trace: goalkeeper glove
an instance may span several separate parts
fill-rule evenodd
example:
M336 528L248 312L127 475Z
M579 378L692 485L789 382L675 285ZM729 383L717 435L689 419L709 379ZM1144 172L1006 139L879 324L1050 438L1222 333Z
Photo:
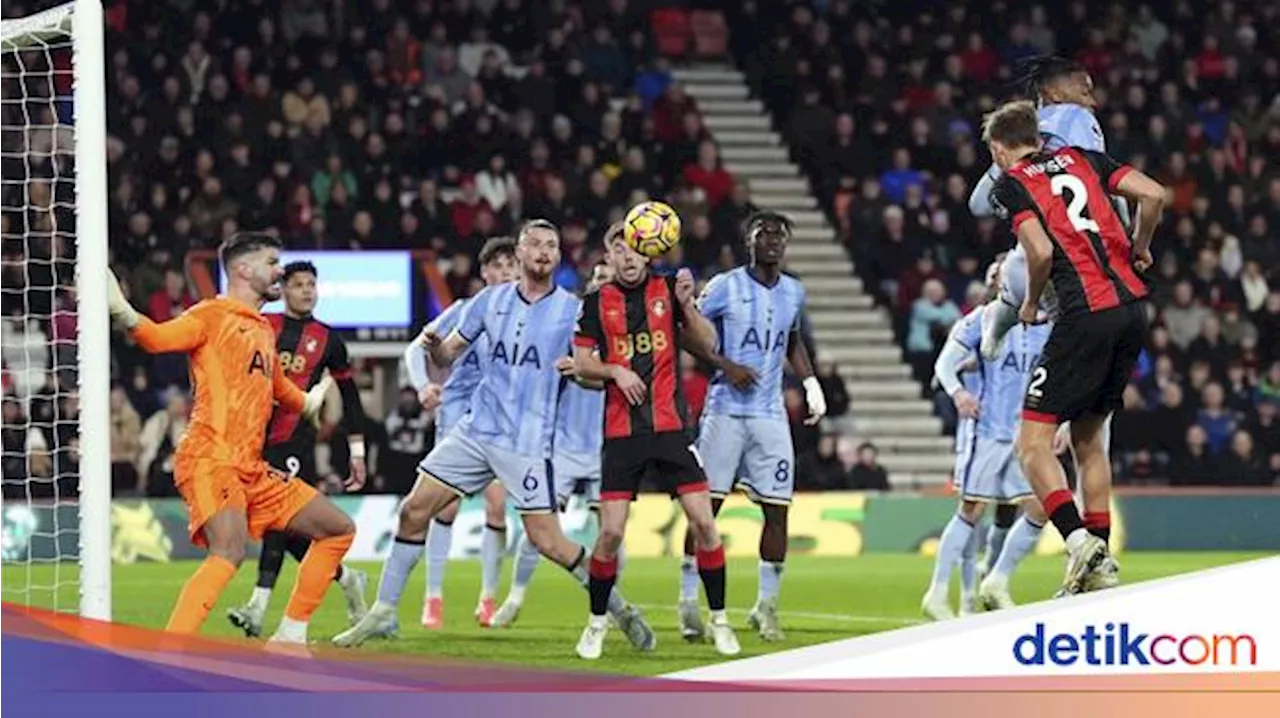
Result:
M108 302L109 314L114 322L128 330L135 328L141 322L137 311L133 308L125 297L120 287L119 282L114 273L108 269L109 280L108 285Z
M332 376L326 373L318 383L307 392L303 407L300 413L302 417L314 425L319 425L319 415L327 393L334 383Z
M802 384L805 391L806 401L811 415L804 422L808 425L815 425L826 414L827 408L824 394L819 379L815 376L811 376L803 380Z

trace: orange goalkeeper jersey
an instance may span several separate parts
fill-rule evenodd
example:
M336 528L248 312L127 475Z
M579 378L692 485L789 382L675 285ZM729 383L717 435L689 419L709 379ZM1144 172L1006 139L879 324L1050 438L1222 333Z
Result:
M158 324L144 317L131 334L141 347L150 353L185 352L190 354L194 401L188 427L176 451L178 457L198 458L249 469L261 462L266 429L276 401L290 411L301 411L306 394L287 378L275 354L276 337L270 323L258 310L231 298L221 297L200 301L177 318ZM191 477L176 477L181 482Z

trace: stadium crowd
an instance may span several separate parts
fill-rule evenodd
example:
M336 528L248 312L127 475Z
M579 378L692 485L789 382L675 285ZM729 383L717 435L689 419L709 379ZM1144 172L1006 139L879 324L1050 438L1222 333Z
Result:
M135 304L159 321L177 315L196 300L182 266L188 251L211 249L237 229L270 229L295 249L431 248L454 296L468 296L481 285L474 256L485 237L510 231L524 216L548 217L564 229L564 261L556 280L577 289L599 256L601 230L640 197L667 196L685 220L685 242L665 263L690 267L704 279L745 259L736 227L753 209L749 187L723 168L695 101L684 93L656 48L646 12L655 3L637 1L407 0L223 0L209 4L115 0L106 2L111 254ZM1280 328L1278 122L1278 59L1261 50L1275 41L1276 7L1266 3L1108 3L1106 12L1085 2L1014 9L1006 3L952 2L942 12L929 3L747 2L726 7L734 56L769 107L820 194L868 286L893 313L908 356L922 381L947 327L977 299L972 284L1009 240L1006 227L967 215L968 190L987 165L975 126L982 112L1010 93L1014 62L1043 51L1075 56L1093 71L1110 151L1168 182L1175 200L1156 244L1155 331L1117 426L1116 459L1126 480L1168 479L1175 483L1271 484L1280 472ZM53 483L21 479L73 475L78 457L75 437L74 186L67 180L66 102L70 79L65 51L54 51L52 76L41 52L5 57L5 95L27 98L4 106L3 277L5 494L48 491ZM172 494L171 453L188 411L184 357L142 355L117 338L112 353L112 463L117 493ZM793 388L788 399L803 467L799 488L888 488L873 446L849 445L801 425L803 398ZM375 433L387 464L430 445L431 428L414 401L370 412L387 418ZM849 410L848 399L831 365L821 371L833 417ZM696 410L707 379L689 362L686 385ZM6 3L5 17L21 16L53 3ZM368 490L397 490L379 466Z
M949 326L981 299L985 267L1011 244L1007 223L973 218L966 205L972 186L990 164L979 136L981 116L1019 88L1016 63L1034 55L1056 54L1075 59L1092 74L1108 153L1161 179L1174 195L1153 246L1160 261L1151 278L1153 332L1115 425L1114 458L1120 481L1170 481L1176 484L1270 485L1280 479L1280 178L1280 63L1267 49L1279 40L1280 8L1269 2L1092 3L1081 0L1016 7L1006 2L896 3L881 5L834 0L818 3L744 3L728 10L734 51L830 210L866 284L894 314L905 353L925 386ZM945 398L937 404L953 427L955 413Z

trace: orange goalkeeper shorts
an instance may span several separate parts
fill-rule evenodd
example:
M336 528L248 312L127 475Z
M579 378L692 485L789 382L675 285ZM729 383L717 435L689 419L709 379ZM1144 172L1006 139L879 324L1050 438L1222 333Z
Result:
M248 465L234 465L207 459L175 457L176 487L186 504L189 515L189 532L193 546L208 547L202 528L216 512L229 508L245 512L250 536L257 541L268 531L285 529L294 516L319 493L305 482L273 468L263 461Z

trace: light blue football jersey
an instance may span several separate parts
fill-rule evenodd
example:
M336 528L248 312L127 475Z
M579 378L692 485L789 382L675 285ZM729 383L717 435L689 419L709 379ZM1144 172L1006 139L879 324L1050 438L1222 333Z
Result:
M1013 441L1017 433L1025 392L1051 331L1051 324L1029 325L1018 323L1007 333L997 359L991 362L984 361L977 350L981 342L982 313L979 307L964 318L956 335L957 341L967 348L971 348L979 363L980 385L976 394L979 401L979 416L976 423L976 436L1007 442Z
M1090 110L1078 104L1056 104L1042 106L1038 111L1040 133L1044 141L1046 150L1055 151L1064 147L1072 146L1105 153L1105 139L1097 119ZM971 212L977 216L989 216L998 212L998 208L993 205L990 198L990 188L1004 173L993 163L975 189L970 201Z
M698 302L700 312L716 325L720 351L726 358L754 370L758 376L757 384L745 391L735 389L720 372L712 379L703 413L750 417L784 417L785 413L782 391L782 382L790 335L798 330L806 293L801 282L790 275L782 274L773 286L763 285L743 266L718 275L707 284Z
M1100 152L1106 152L1105 139L1099 123L1093 112L1082 106L1074 104L1057 104L1042 106L1038 111L1040 133L1045 143L1045 148L1050 151L1055 151L1064 147L1075 147Z
M583 388L575 382L566 380L561 394L557 418L557 429L554 448L555 453L591 455L598 456L602 450L605 395L604 391Z
M579 297L559 287L534 302L527 301L520 293L517 281L485 288L468 303L457 329L461 336L473 344L485 335L488 339L488 351L481 364L481 378L472 395L470 410L456 428L477 441L528 456L549 457L554 438L561 383L555 360L569 352L580 306Z
M437 436L442 436L455 426L466 414L469 409L472 393L481 380L482 364L490 349L487 335L482 335L466 349L450 368L450 372L442 387L441 403L436 412ZM432 331L442 338L448 336L459 324L469 300L464 298L454 302L427 325L427 330Z

